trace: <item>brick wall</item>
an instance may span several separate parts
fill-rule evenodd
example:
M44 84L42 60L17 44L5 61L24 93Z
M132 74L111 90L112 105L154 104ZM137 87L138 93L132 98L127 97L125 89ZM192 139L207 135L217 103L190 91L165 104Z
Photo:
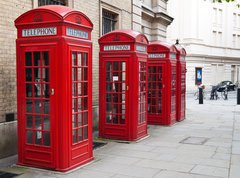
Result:
M1 44L0 51L0 122L5 121L5 114L13 112L16 113L16 60L15 53L16 49L15 45L16 33L16 29L14 25L14 20L21 14L27 11L32 8L32 0L17 0L15 1L0 1L0 8L1 6L0 15L1 18L0 23L0 46Z

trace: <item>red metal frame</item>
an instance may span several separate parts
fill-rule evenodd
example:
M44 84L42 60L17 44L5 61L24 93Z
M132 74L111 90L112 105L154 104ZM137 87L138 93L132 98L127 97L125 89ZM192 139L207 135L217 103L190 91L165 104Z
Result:
M176 56L177 50L175 46L165 43L157 41L153 41L148 46L148 81L149 79L148 86L148 124L159 125L173 125L176 121Z
M99 75L99 136L103 138L116 139L131 141L137 140L146 136L147 134L146 107L147 97L146 98L147 90L147 49L148 40L143 34L130 30L116 30L105 35L99 39L100 48Z
M18 120L18 164L22 165L62 171L66 171L86 163L93 160L92 145L92 52L91 32L94 24L82 13L63 6L50 5L52 6L43 6L39 8L31 10L23 14L15 20L15 24L18 30L18 37L16 41L17 55L17 98ZM74 101L79 104L74 106Z
M177 98L176 109L177 107L176 114L176 119L177 121L181 121L185 119L186 115L185 113L186 111L186 60L185 62L186 53L185 49L179 46L176 46L177 50Z

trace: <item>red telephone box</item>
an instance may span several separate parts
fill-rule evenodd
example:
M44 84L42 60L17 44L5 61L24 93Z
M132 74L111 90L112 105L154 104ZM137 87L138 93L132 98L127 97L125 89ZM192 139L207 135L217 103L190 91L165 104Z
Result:
M18 120L18 164L62 171L66 171L93 160L92 145L92 78L91 74L92 66L92 50L91 33L93 25L89 18L82 13L63 6L49 5L51 6L43 6L29 11L23 14L14 21L18 31L16 43L17 53L17 98Z
M99 136L103 138L116 139L131 141L137 140L146 136L147 136L147 122L146 118L147 100L147 49L148 40L143 34L130 30L117 30L104 35L99 39L100 49L100 53L99 72L100 76L99 85Z
M176 121L176 56L177 50L175 46L161 42L157 41L151 42L148 46L148 124L165 125L173 125Z
M177 83L176 108L176 119L177 121L181 121L185 119L186 101L186 67L186 63L185 59L186 53L185 49L179 46L176 46L177 50Z

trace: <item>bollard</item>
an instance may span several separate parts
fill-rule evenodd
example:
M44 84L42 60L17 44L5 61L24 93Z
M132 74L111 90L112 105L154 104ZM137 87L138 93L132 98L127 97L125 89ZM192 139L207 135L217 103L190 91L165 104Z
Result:
M237 104L240 105L240 88L238 88L237 91Z
M199 104L203 104L203 88L199 87Z

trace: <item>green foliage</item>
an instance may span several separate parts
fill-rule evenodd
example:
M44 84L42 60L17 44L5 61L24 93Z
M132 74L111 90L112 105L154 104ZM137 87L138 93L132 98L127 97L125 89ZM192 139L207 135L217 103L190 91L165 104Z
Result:
M233 2L237 2L237 0L213 0L214 3L219 3L228 2L226 3ZM239 4L238 2L237 7L240 8L240 3Z

